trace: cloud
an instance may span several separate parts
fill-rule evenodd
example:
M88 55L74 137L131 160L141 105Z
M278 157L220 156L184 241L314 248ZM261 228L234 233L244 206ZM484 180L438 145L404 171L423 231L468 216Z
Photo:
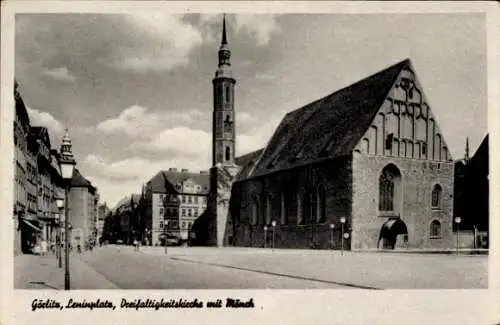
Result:
M30 108L32 107L27 107L27 111L31 122L31 125L36 126L43 126L47 127L49 131L49 135L51 136L51 142L55 141L56 136L62 135L63 131L63 125L49 113L40 111L36 109Z
M260 124L256 127L243 134L237 135L236 144L236 153L239 157L239 155L243 155L252 151L262 148L267 145L267 144L277 127L283 116L279 116L275 115L268 118L264 124Z
M109 119L101 122L95 127L95 130L107 134L124 134L131 137L148 137L151 131L158 128L161 124L160 117L157 113L149 112L147 108L137 105L133 105L122 111L118 117Z
M155 161L147 160L141 157L131 157L123 160L113 161L108 161L101 156L93 155L89 155L79 164L83 174L98 188L102 201L106 201L111 207L122 198L133 193L140 193L142 184L144 184L160 170L166 170L172 167L180 169L186 168L193 172L197 172L208 169L208 163L178 156Z
M281 30L277 20L278 14L235 14L226 16L227 23L230 30L233 25L236 34L240 32L246 32L253 38L256 40L257 45L267 45L273 35L277 33ZM214 23L221 24L222 18L220 14L200 14L200 22L205 25ZM211 34L211 39L219 39L221 31L219 27L215 32L216 33L215 37Z
M159 114L155 112L151 112L148 108L138 105L133 105L123 110L116 118L112 118L102 121L94 128L88 128L89 132L97 131L106 134L113 134L126 135L132 138L150 139L155 135L163 130L169 125L180 125L189 123L204 116L203 112L197 109L188 110L168 111L163 114Z
M44 68L42 72L43 74L52 78L59 81L70 82L76 81L76 77L71 74L66 67L58 67L60 68L48 69Z
M134 32L128 44L124 43L117 47L112 54L109 65L119 70L137 72L162 71L169 70L175 67L185 65L189 62L189 56L193 48L201 44L203 41L202 33L198 29L182 20L182 15L174 15L155 12L146 12L144 11L131 14L125 16L126 21L133 27Z
M180 157L201 157L209 155L211 150L211 144L212 138L210 133L200 130L193 129L186 127L176 127L164 130L153 137L148 141L135 143L135 147L144 149L148 151L159 151L168 152Z
M260 72L256 74L255 77L258 80L265 81L274 80L274 75L264 72Z
M236 28L237 32L241 30L245 30L252 36L256 39L258 45L264 45L268 44L272 36L280 31L279 25L277 21L277 15L273 14L260 14L256 15L244 14L237 14L235 17L236 24Z

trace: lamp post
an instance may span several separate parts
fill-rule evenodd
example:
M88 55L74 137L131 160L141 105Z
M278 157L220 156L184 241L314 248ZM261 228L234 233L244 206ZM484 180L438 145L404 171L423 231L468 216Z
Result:
M331 249L335 248L334 247L334 230L335 226L332 222L329 226L331 231L331 235L330 242Z
M266 226L264 226L264 248L266 248L267 244L267 233L268 227Z
M169 219L165 220L164 228L165 240L165 245L164 247L165 255L167 255L168 239L168 233L167 229L168 231L169 220L167 220Z
M64 198L60 197L56 197L56 202L59 212L59 222L58 233L56 237L56 253L58 260L58 267L62 269L62 254L61 244L62 230L61 231L62 224L62 211L64 207L64 202L65 202Z
M460 217L456 217L454 220L456 224L457 228L456 229L456 241L457 239L456 248L456 252L458 255L459 251L459 226L461 222L461 218Z
M63 136L60 150L59 165L61 171L61 175L64 183L65 193L65 201L64 199L65 207L64 211L65 215L65 219L64 223L65 227L65 290L69 290L70 288L69 256L69 224L68 201L68 195L70 182L73 176L73 172L76 164L72 152L72 147L71 140L68 134L68 130L66 130L66 134Z
M272 247L274 250L275 246L275 235L276 221L273 220L272 223Z
M345 217L341 217L340 219L341 225L341 232L342 236L341 241L341 255L343 255L344 245L344 225L346 221L346 219Z
M348 232L344 233L343 234L343 239L346 239L347 240L350 236ZM343 248L342 250L342 256L343 254Z

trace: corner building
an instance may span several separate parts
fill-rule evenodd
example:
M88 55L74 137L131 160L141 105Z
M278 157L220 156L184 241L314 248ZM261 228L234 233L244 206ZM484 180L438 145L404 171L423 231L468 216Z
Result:
M411 62L407 59L373 75L287 114L283 119L265 148L235 159L241 170L233 186L230 205L232 242L237 246L263 247L292 248L340 248L343 242L345 249L446 248L453 247L453 234L452 223L454 164L440 128L424 94Z

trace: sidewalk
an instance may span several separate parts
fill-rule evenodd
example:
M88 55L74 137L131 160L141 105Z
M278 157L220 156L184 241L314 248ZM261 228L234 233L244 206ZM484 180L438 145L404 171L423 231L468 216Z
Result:
M201 265L211 265L286 276L308 278L323 281L329 281L383 289L487 289L488 271L488 258L484 255L446 255L409 253L405 254L366 252L345 252L322 250L296 250L249 248L208 248L194 247L190 248L170 247L166 256L162 247L140 247L143 253L154 255L161 255L184 263L191 263Z
M19 255L14 257L14 289L37 289L48 290L53 289L60 290L64 290L64 256L62 268L58 268L58 262L55 255L44 255L46 256L26 255ZM105 289L120 289L109 281L85 263L79 259L78 255L74 254L70 256L70 282L72 290ZM86 252L82 254L91 254L91 252Z

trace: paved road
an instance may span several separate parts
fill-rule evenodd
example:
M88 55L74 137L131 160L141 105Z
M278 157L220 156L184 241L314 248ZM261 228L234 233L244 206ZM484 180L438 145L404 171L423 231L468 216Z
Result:
M169 248L166 256L162 247L141 247L140 252L135 252L131 246L114 246L110 245L77 255L72 257L72 289L262 289L266 288L279 289L351 288L370 289L458 289L487 288L487 256L377 253L363 253L345 252L343 256L337 251L286 250L231 248L185 248L181 247ZM37 288L41 286L59 288L63 285L63 271L56 267L55 257L27 256L15 257L15 288Z
M149 254L144 252L136 252L129 246L107 246L82 254L79 258L113 284L122 289L263 289L267 288L278 289L293 289L336 288L349 289L346 286L326 281L317 281L294 277L271 274L203 264L195 264L191 262L176 259L176 254L166 256L157 254Z

